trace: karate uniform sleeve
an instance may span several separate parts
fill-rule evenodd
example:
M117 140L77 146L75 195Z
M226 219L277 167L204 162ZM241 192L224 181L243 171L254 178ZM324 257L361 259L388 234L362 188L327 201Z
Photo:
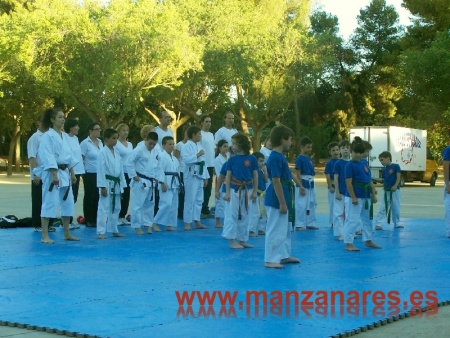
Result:
M97 187L99 188L108 186L108 183L105 177L106 171L106 167L105 152L101 151L100 152L97 161Z
M198 161L196 149L193 147L193 143L192 142L188 142L182 149L181 154L183 160L186 165L192 165Z
M165 182L165 168L166 166L165 161L165 157L161 152L158 156L158 164L156 167L155 177L158 181L159 182Z
M42 136L42 139L39 148L39 157L40 157L42 161L42 165L44 170L54 169L58 169L58 167L55 155L53 149L53 140L48 132Z
M128 158L126 165L129 177L132 178L136 176L136 169L135 165L137 160L140 158L141 154L141 148L143 147L135 147L137 148L133 149Z

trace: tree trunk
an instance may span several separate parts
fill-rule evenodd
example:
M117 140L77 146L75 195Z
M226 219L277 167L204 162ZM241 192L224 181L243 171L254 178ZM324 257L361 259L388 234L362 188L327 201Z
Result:
M253 130L254 134L252 142L253 146L253 150L255 151L259 151L261 147L261 138L262 128L258 128L255 126Z
M244 107L244 99L242 93L242 88L238 83L236 86L238 101L239 112L241 128L245 134L249 135L248 124L248 122Z
M21 156L21 135L19 134L16 140L15 149L15 171L16 173L20 173L21 171L21 163L22 165Z
M295 135L300 135L301 130L300 115L300 114L298 106L298 102L297 97L294 97L294 107L295 125Z
M13 131L11 136L11 140L9 146L8 160L7 173L8 176L12 176L13 166L13 162L14 156L18 141L20 138L20 126L16 124Z

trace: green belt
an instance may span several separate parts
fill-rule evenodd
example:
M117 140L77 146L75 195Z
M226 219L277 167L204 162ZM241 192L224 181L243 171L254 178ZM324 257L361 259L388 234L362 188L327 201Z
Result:
M105 177L106 179L114 182L113 192L115 193L115 189L118 184L120 188L120 177L116 177L106 174L105 173ZM114 212L115 206L115 197L113 197L112 200L112 212ZM119 195L121 195L120 191L119 190Z
M370 200L370 209L369 206L369 201L368 203L370 188L371 190L371 185L370 183L360 182L352 182L353 185L364 188L365 196L364 208L367 209L369 209L369 213L370 219L371 221L373 218L373 202L371 198Z
M200 162L195 162L194 165L199 165L200 169L199 167L199 175L201 176L203 173L204 168L205 164L205 161L198 161Z
M384 188L384 194L385 208L387 220L387 223L390 224L391 216L391 209L393 192L392 192L391 188L385 187ZM389 193L389 207L388 204L388 191Z
M295 218L295 185L293 181L292 180L280 179L280 183L283 185L288 186L290 195L290 202L288 206L289 213L288 218L288 222L292 222L292 226L294 226Z

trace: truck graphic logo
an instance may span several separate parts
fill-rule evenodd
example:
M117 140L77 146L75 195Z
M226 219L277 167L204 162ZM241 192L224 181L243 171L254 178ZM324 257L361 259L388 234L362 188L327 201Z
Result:
M412 133L405 133L399 137L396 141L396 145L402 148L401 151L401 160L404 164L408 164L412 162L414 158L414 148L421 148L421 142L419 138L415 135Z

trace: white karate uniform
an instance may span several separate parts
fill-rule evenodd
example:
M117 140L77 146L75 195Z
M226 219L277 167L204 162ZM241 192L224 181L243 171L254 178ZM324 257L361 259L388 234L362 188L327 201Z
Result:
M397 191L392 192L392 201L390 201L390 191L383 191L378 195L378 199L380 202L380 206L379 211L375 219L375 225L379 225L382 226L387 223L387 212L386 208L389 208L389 202L391 209L391 221L394 226L400 225L400 206L401 194L400 189L395 190ZM386 204L385 198L385 194L387 194L387 198L388 206L384 205Z
M267 220L267 212L264 202L265 194L257 196L256 202L249 201L249 217L250 215L249 224L249 231L251 232L258 233L258 231L264 231L266 226Z
M366 200L365 198L358 198L358 205L353 205L351 197L345 196L345 205L346 219L344 223L343 236L344 234L344 244L353 244L355 233L361 227L362 222L363 240L364 241L372 240L372 220L370 220L369 209L365 209L364 205ZM370 200L367 202L370 203Z
M177 228L178 195L178 191L180 186L179 175L179 162L175 156L164 151L160 156L159 161L161 169L164 173L164 179L160 182L164 182L167 188L165 192L162 191L162 186L158 184L159 194L159 208L157 213L154 218L154 223ZM173 174L174 173L178 174L178 177Z
M64 136L51 128L43 135L38 151L39 157L42 163L41 167L36 169L35 173L41 171L41 179L43 183L42 190L42 202L41 217L50 218L57 218L57 206L60 205L60 215L63 217L73 217L74 207L74 201L71 184L71 179L69 169L77 164L70 145ZM52 191L49 191L52 183L52 175L50 169L57 169L59 181L59 186L53 186ZM67 169L58 169L58 165L68 165ZM67 197L64 201L64 197L67 193Z
M315 186L312 188L305 188L305 194L303 197L299 192L299 188L296 188L295 209L295 227L299 227L316 226L316 218L315 211L317 203L316 200L316 193ZM301 178L310 182L314 182L313 176L309 175L301 175ZM309 215L307 214L307 210L309 210Z
M345 197L342 193L341 196L341 200L337 200L335 197L333 208L333 235L338 237L339 236L343 235L344 217L345 201Z
M131 228L139 228L142 226L152 226L154 218L155 190L157 186L157 181L162 179L161 170L159 164L159 157L160 153L155 147L150 152L144 143L144 145L135 147L128 158L127 165L128 174L131 180L130 186L131 188ZM137 172L151 179L139 178L139 182L132 179L137 176Z
M256 201L252 201L250 198L254 189L248 189L246 197L244 189L240 192L230 188L230 201L226 203L225 210L226 216L224 219L224 224L222 236L227 239L234 239L239 242L244 242L248 241L249 235L249 223L251 210L257 206ZM246 210L245 202L246 198L248 202L248 210ZM241 218L239 221L239 206L241 210ZM241 194L241 199L239 195L239 194Z
M225 204L226 204L223 198L225 196L225 192L221 191L225 184L222 184L220 188L219 186L219 191L220 197L215 199L216 203L215 208L215 217L218 218L224 218L225 214L224 212L225 210ZM228 155L225 159L220 153L215 159L214 164L215 169L216 181L216 183L219 176L220 176L220 172L223 166L228 159Z
M265 244L265 255L264 262L279 262L283 259L287 258L291 256L291 231L292 227L291 222L288 221L289 217L289 211L285 214L281 214L279 209L268 206L266 206L268 214L266 229Z
M185 164L183 177L185 186L185 202L184 206L183 219L185 223L190 223L193 221L200 221L200 217L203 200L203 190L204 180L209 178L209 174L205 163L202 174L200 174L200 165L196 164L197 163L205 160L204 155L197 158L197 153L203 149L200 142L196 143L190 140L188 140L181 150L181 156Z
M118 233L118 217L121 206L121 194L126 186L126 183L123 171L123 167L120 154L118 150L114 149L114 156L109 148L106 146L101 149L97 162L97 186L99 189L99 199L97 217L97 234L105 234L106 231L114 233ZM118 184L106 177L106 175L118 178L121 181ZM102 196L101 191L102 186L107 189L107 196Z

